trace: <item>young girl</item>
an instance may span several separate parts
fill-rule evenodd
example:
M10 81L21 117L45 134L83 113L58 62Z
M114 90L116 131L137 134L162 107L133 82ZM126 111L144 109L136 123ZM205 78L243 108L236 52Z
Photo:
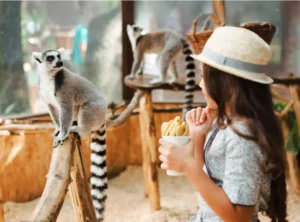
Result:
M159 150L162 169L183 172L199 193L199 210L195 218L190 220L194 222L241 221L258 221L258 211L265 211L273 221L285 222L286 213L286 189L284 167L284 149L282 131L272 108L272 98L268 84L274 82L271 78L265 75L264 70L271 57L271 48L258 35L244 28L225 26L216 29L207 42L201 54L192 57L200 61L202 79L200 85L207 102L207 107L194 109L185 114L190 131L190 141L183 149L160 138L160 145Z

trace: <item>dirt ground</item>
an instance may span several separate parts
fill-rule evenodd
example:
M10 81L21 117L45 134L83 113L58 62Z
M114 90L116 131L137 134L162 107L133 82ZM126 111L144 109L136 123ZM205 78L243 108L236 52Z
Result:
M105 216L105 222L181 222L186 221L197 212L197 197L195 189L189 184L185 177L171 177L166 175L165 171L159 169L159 180L162 209L153 213L150 212L149 201L144 197L143 176L141 166L129 166L124 172L117 177L109 180L108 195ZM28 221L39 199L39 198L30 202L22 203L7 202L4 206L5 222ZM292 193L288 184L288 220L291 222L300 222L300 197ZM76 222L74 211L69 195L67 196L57 221L60 222ZM261 222L271 221L269 219L260 215Z

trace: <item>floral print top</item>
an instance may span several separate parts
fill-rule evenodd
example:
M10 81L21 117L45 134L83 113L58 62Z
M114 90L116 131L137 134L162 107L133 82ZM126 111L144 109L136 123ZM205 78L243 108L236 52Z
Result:
M205 163L203 169L217 185L223 189L232 203L236 205L249 206L255 206L255 210L251 222L258 222L258 211L266 210L268 200L270 193L270 184L271 178L270 174L264 172L263 167L264 157L258 144L255 142L244 138L235 133L232 128L233 127L239 132L246 135L250 135L246 125L240 121L234 121L232 125L217 131L210 147L206 146L211 137L214 133L216 129L216 120L207 136L204 153ZM189 221L191 222L218 222L222 221L206 203L199 193L198 199L199 201L199 210L196 216Z

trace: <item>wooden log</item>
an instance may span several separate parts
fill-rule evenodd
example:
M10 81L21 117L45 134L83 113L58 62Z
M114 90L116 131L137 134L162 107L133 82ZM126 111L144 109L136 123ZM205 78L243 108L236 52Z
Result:
M145 94L141 97L140 102L140 113L139 118L140 122L142 143L143 153L143 166L145 174L144 174L147 185L146 185L149 196L150 202L150 206L152 211L159 210L160 208L160 199L159 190L158 177L156 165L157 161L156 160L156 151L157 147L156 144L155 129L153 112L152 107L152 103L151 92L145 92Z
M87 221L91 222L96 221L96 217L95 210L93 205L91 193L87 178L84 169L83 159L81 151L81 147L80 138L76 138L77 144L75 149L73 161L73 166L71 170L71 176L72 182L70 185L70 194L72 201L73 206L75 210L77 221L83 222Z
M291 153L292 152L287 151L286 154L288 166L289 172L289 176L294 192L296 192L299 196L300 194L300 174L298 165L296 156Z
M149 154L146 152L144 152L148 149L146 141L146 137L144 127L143 128L141 124L140 129L140 134L142 150L142 164L143 168L144 184L144 193L145 197L149 197L149 189L150 189L148 185L148 165L150 160L149 159ZM141 116L139 116L140 118L140 122L142 121L141 118Z
M226 21L226 16L225 5L224 0L213 0L212 3L214 14L216 14L218 18L221 26L225 25Z
M274 84L280 84L285 85L287 86L300 84L300 78L275 78L274 76L273 81L274 79Z
M55 129L55 128L54 124L50 123L52 124L41 124L37 125L23 124L22 125L10 124L0 126L0 130L36 130L34 131L41 130L51 130Z
M131 46L130 41L127 34L127 25L130 24L134 24L135 5L135 1L121 1L122 19L121 18L122 24L122 77L124 78L131 71L131 67L133 62L133 55ZM131 100L134 91L131 89L122 81L122 91L123 99L128 101Z
M295 191L300 194L300 176L299 167L297 161L296 156L295 156L291 154L290 155L286 157L290 158L291 165L293 165L291 170L290 168L289 171L293 171L291 173L291 180ZM293 101L293 108L294 108L298 126L299 130L299 136L300 134L300 85L290 85L290 90Z
M71 180L70 176L70 172L72 161L72 155L74 151L75 143L75 136L72 132L64 143L53 150L52 155L49 171L47 175L47 181L42 196L39 201L34 211L30 220L35 221L51 222L56 220L58 216L66 195L68 186Z
M297 123L300 129L300 85L292 85L288 88L290 88L290 90L293 102L293 108L294 108L297 121Z

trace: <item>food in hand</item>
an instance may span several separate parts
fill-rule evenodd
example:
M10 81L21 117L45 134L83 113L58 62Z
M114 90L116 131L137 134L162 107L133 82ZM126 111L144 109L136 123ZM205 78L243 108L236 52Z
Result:
M182 122L179 116L177 116L173 119L175 120L171 120L168 122L163 122L161 128L161 132L162 136L187 136L189 135L189 131L188 124L184 121Z

